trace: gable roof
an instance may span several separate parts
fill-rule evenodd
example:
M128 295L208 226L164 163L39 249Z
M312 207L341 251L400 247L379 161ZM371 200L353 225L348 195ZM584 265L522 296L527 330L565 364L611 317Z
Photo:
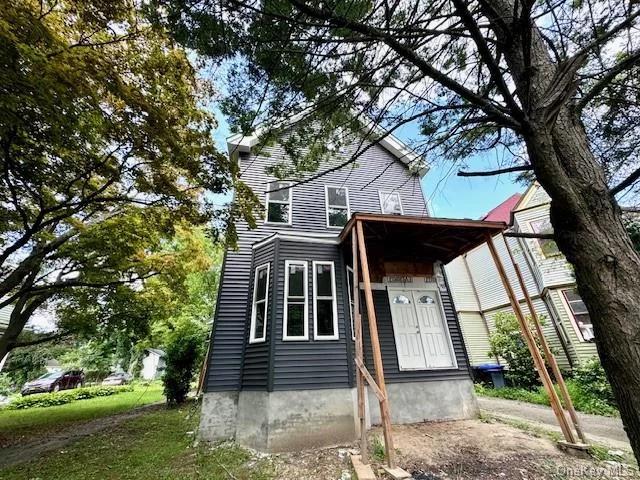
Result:
M481 219L485 221L490 221L503 222L510 225L511 216L511 212L519 202L522 196L523 195L519 193L515 193L504 201L495 207Z
M424 157L412 149L399 139L370 120L364 120L365 128L375 135L379 136L377 143L386 150L409 169L416 172L422 177L428 172L429 166ZM240 133L232 135L227 138L227 147L230 156L237 152L250 152L252 147L258 143L260 137L264 132L262 128L257 127L253 133L249 135ZM288 123L294 125L296 121L300 119L303 115L296 115Z

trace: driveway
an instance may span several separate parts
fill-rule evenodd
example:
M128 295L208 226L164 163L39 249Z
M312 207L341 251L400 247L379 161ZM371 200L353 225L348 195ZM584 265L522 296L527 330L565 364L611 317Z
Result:
M482 410L493 415L526 421L543 425L551 430L561 432L555 416L550 407L510 400L478 396L479 405ZM629 449L630 445L622 424L621 420L617 418L586 414L578 412L579 418L588 440L608 445L612 447Z

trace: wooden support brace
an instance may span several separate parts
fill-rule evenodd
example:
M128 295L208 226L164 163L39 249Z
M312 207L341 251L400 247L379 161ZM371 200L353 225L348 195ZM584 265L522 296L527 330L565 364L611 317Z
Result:
M522 274L519 266L515 260L505 237L503 236L504 243L513 266L528 307L530 313L533 319L534 326L545 356L551 368L559 388L565 406L568 411L577 434L581 441L586 444L587 440L576 412L571 398L556 358L551 349L544 334L540 321L528 291Z
M352 268L353 272L352 283L352 289L354 324L355 348L355 359L356 365L363 364L363 342L362 321L360 313L359 271L358 266L358 245L356 229L352 229ZM356 379L358 410L360 437L360 461L368 464L368 454L366 417L365 406L365 394L363 374L360 368L356 368Z
M531 332L514 291L510 283L507 275L492 238L491 234L486 233L486 241L502 282L510 301L511 305L518 320L523 337L533 358L534 363L550 401L551 406L566 440L571 443L576 443L573 432L569 425L552 382L545 365L544 361Z
M383 431L385 442L385 451L387 459L387 463L390 468L395 468L395 453L392 435L390 415L384 375L384 371L378 334L378 330L370 278L368 261L362 223L361 221L357 221L356 226L358 245L367 312L369 323L369 330L377 384L384 396L379 402Z
M386 399L385 395L382 391L378 386L374 379L360 359L356 359L356 364L364 378L374 391L379 401L382 401Z

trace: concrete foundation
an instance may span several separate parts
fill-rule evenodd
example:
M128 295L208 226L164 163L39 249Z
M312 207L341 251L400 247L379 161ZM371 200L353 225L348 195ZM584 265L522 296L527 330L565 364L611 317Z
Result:
M357 436L353 389L324 389L316 390L261 392L241 391L239 397L236 436L236 440L243 445L269 452L294 451L320 446L336 445L354 440Z
M209 392L203 394L201 417L199 432L200 438L207 441L213 441L226 440L235 438L237 421L238 401L239 392Z
M392 423L397 424L416 423L426 421L437 421L473 418L478 416L479 410L471 379L458 379L437 381L386 384ZM380 424L381 420L378 400L373 391L368 388L367 402L368 424Z
M238 443L258 450L270 452L295 451L316 447L343 444L358 439L357 398L355 388L291 391L273 391L210 392L204 394L199 438L209 441L235 439ZM392 423L398 424L470 418L477 416L479 411L471 379L451 380L387 384ZM381 423L377 397L369 388L366 400L368 425Z

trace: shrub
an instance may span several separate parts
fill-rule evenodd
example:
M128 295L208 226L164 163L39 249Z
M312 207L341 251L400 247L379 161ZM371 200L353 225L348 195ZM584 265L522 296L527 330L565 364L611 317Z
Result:
M540 385L539 377L534 365L533 359L525 342L522 336L516 316L511 313L498 313L494 318L495 328L495 332L491 335L489 340L491 348L487 355L495 357L502 357L508 364L508 369L505 373L505 377L507 381L511 386L529 389L534 389ZM541 324L544 324L544 318L540 317ZM532 320L529 316L527 321L532 322Z
M596 399L603 404L616 409L617 406L614 395L599 358L596 355L573 370L573 380L581 393L591 398Z
M50 393L34 394L16 399L4 408L13 410L40 407L46 407L66 404L74 401L112 395L133 390L131 385L123 386L98 386L81 388Z
M171 337L166 348L165 363L165 371L162 377L166 399L169 405L175 405L184 403L197 366L201 363L206 333L201 326L193 323L185 323L176 330Z

